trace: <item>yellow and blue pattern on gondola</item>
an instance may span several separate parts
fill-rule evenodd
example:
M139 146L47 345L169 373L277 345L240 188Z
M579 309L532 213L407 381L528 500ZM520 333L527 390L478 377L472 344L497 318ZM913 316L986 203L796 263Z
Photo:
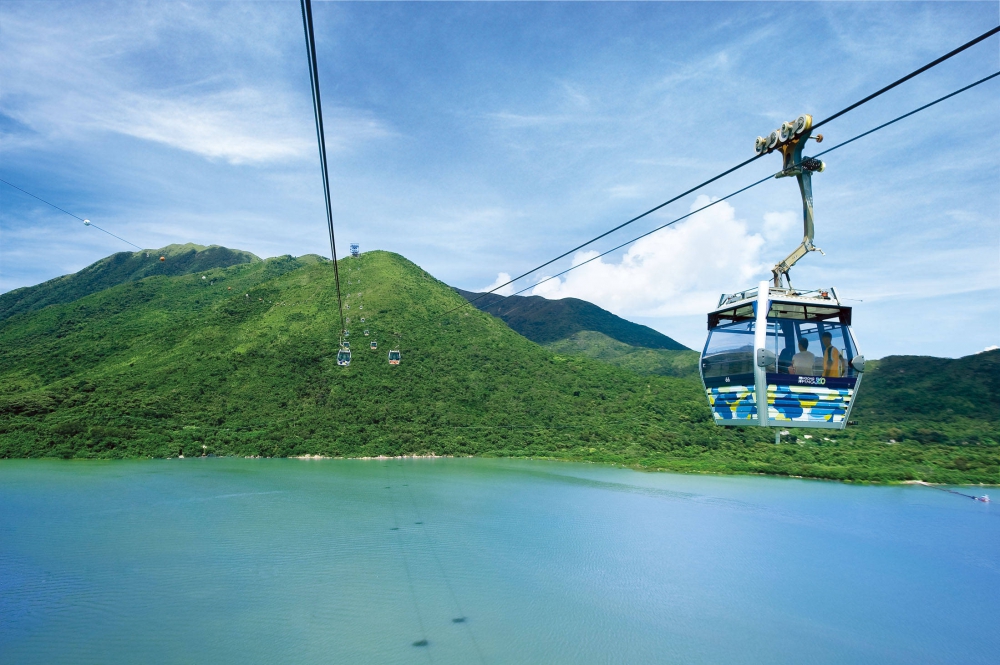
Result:
M768 419L775 422L824 422L839 423L845 421L855 390L850 386L827 387L825 379L808 377L809 385L789 385L774 382L774 375L769 375L767 395ZM705 388L715 422L734 421L748 421L757 419L756 391L753 385L724 385Z
M706 388L706 392L715 420L751 420L757 418L757 411L755 393L755 387L751 385L723 385Z
M768 382L768 418L775 421L840 422L845 420L854 392L853 387L824 387L822 377L816 381L816 385L782 385Z

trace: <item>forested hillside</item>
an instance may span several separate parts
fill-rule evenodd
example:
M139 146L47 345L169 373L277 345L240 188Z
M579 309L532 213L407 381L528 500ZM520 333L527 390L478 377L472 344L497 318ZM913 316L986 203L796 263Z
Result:
M522 337L498 319L465 305L461 295L396 254L373 252L340 262L354 360L348 368L336 366L339 324L331 264L317 257L284 257L120 283L74 300L10 315L0 322L0 457L106 457L200 455L304 455L354 456L417 454L536 456L609 462L684 471L759 472L860 480L998 481L998 445L987 424L969 419L977 438L887 443L888 421L872 413L873 422L839 433L773 445L772 432L756 428L730 429L714 427L700 385L695 380L643 375L595 360L553 352ZM402 351L402 365L390 367L385 356L390 348ZM37 303L48 297L40 284Z
M191 244L171 245L161 249L135 252L120 252L105 258L76 273L56 278L35 286L17 289L0 295L0 321L18 313L38 310L49 305L69 302L125 282L138 280L155 275L175 276L203 271L208 269L261 261L258 257L248 252L217 246L208 247Z
M568 338L549 343L544 346L557 353L571 355L581 355L606 362L640 374L684 377L700 381L698 364L701 355L697 351L656 348L648 348L626 344L597 331L580 331Z
M853 416L861 423L880 425L887 438L897 441L907 440L926 444L945 442L965 444L1000 440L1000 349L955 359L920 356L888 356L869 365Z
M502 319L514 330L536 343L543 345L570 338L579 332L594 331L626 345L651 349L688 350L684 345L651 328L625 320L591 303L575 298L552 300L537 296L503 296L470 292L456 289L467 300L475 300L474 305L479 309Z

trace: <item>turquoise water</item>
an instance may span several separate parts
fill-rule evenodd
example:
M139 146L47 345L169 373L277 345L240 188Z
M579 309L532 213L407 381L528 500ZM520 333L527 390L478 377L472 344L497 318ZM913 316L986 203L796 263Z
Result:
M1000 504L985 504L921 487L863 487L790 479L647 474L607 467L530 461L460 459L356 461L190 459L123 462L0 461L0 663L998 663L1000 655Z

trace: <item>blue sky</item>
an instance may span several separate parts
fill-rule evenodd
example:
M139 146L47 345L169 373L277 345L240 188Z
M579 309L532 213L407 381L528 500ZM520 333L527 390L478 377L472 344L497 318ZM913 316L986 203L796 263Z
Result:
M401 253L451 285L480 290L504 273L517 274L753 155L753 139L804 112L822 118L999 23L997 3L679 3L317 3L314 7L339 253L351 242ZM146 248L186 242L227 245L265 256L329 252L298 2L74 3L5 1L0 7L0 176ZM791 272L797 287L834 287L855 306L855 333L869 358L898 353L961 356L1000 342L1000 79L827 156L827 171L814 177L818 253L808 256ZM706 313L722 293L755 285L801 238L800 202L793 179L772 181L537 290L545 296L583 298L700 348ZM77 270L127 246L0 184L0 290L6 291ZM999 69L1000 41L996 37L821 129L829 146ZM595 245L601 251L687 212L706 197L720 197L779 168L781 158L771 155Z

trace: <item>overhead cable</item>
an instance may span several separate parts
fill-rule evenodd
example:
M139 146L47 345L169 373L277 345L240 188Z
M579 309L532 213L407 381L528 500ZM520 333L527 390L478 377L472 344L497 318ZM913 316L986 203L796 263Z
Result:
M706 209L746 191L782 174L783 170L759 180L673 220L567 269L520 290L510 295L518 295L559 277L637 241L694 215ZM842 142L803 160L814 159L831 152L878 131L928 108L999 76L1000 70L973 83L954 91L920 107ZM795 169L801 162L790 167Z
M337 292L338 308L341 323L340 338L343 342L343 335L346 328L344 317L335 243L335 238L329 184L329 179L321 103L320 89L311 4L311 0L301 0L301 4L305 36L308 55L312 95L323 183L324 196L329 237L335 277L335 284Z
M138 249L141 251L142 248L109 231L98 226L89 220L80 217L52 203L5 180L0 179L3 183L56 209L82 222L87 226L92 227L104 233Z
M501 284L469 301L470 304L543 268L641 219L682 198L751 163L763 155L761 154L748 159L648 210L605 232ZM898 79L890 84L818 122L812 125L814 129L835 119L889 91L903 83L949 59L988 38L1000 32L999 25L929 63Z
M811 126L814 130L848 112L928 70L990 37L1000 32L1000 26L997 26L931 62L866 97L819 122Z

